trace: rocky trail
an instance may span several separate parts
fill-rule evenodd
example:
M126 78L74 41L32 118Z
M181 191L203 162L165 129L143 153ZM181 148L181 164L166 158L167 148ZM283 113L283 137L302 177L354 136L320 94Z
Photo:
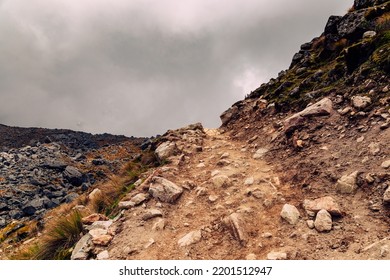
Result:
M388 225L386 221L374 215L367 207L368 201L359 193L350 198L336 193L333 188L325 189L320 196L306 195L300 190L283 183L272 164L264 159L267 149L258 147L250 140L245 142L232 139L231 135L220 130L183 130L174 132L176 141L164 146L172 148L159 151L161 155L168 156L170 163L151 172L148 178L124 199L120 204L124 209L121 215L104 230L92 232L90 241L84 242L84 249L75 250L74 257L86 248L93 251L97 258L122 259L379 259L389 259L390 240L388 238ZM194 142L202 144L193 146L192 152L178 153L188 141L188 135L192 135ZM105 246L100 246L99 235L107 236L107 232L109 236Z

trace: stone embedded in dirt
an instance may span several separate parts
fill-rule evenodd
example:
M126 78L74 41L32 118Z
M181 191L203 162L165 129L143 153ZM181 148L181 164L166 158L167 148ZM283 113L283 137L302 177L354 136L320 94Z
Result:
M183 192L183 188L178 186L174 183L164 178L160 177L155 177L151 180L152 182L149 188L149 192L154 198L158 199L163 202L173 203L180 197Z
M257 150L253 156L254 159L260 159L264 157L265 155L269 150L266 148L261 148Z
M218 188L227 188L231 186L231 181L228 176L224 175L219 175L211 178L211 180L214 186Z
M267 260L286 260L287 258L287 253L283 252L271 251L273 252L268 253L267 256Z
M213 177L220 174L221 172L218 170L213 170L211 173L211 177Z
M121 209L129 209L133 207L137 206L146 201L150 198L150 195L147 193L140 193L130 198L130 200L124 200L120 202L119 201L118 207Z
M152 228L155 231L159 231L164 230L164 229L166 225L166 220L164 219L158 219L154 224Z
M92 240L92 236L91 235L87 233L78 241L73 250L71 256L71 260L87 260L91 251L92 251L93 247L91 240Z
M181 247L183 247L191 245L199 242L202 238L201 232L200 230L196 230L189 233L184 236L178 241L178 245Z
M333 105L332 101L328 98L323 98L323 99L316 103L308 107L302 111L293 115L289 117L284 120L284 129L286 133L292 132L294 130L300 126L303 125L307 118L313 117L330 115L331 114L333 109Z
M159 145L155 151L155 152L160 160L163 160L175 155L179 152L179 150L176 144L176 143L168 141Z
M231 164L231 162L225 159L222 159L217 162L217 166L227 166Z
M373 155L377 155L380 151L380 144L378 143L373 142L369 144L368 147L370 149L370 153Z
M255 254L251 253L249 254L244 258L247 260L257 260L257 256Z
M342 176L338 181L337 180L336 187L337 191L343 194L351 194L355 192L358 186L357 185L357 177L359 173L360 172L356 171L352 173L351 174Z
M272 236L272 233L268 232L264 233L261 235L263 238L272 238L273 234Z
M108 219L105 215L96 213L95 213L83 218L82 219L82 223L85 224L92 224L97 221L107 221Z
M293 225L297 224L299 220L300 214L298 210L295 206L289 204L285 204L282 209L281 214L280 212L281 217L285 220L290 224Z
M208 198L210 202L214 202L217 201L218 197L219 196L214 195L210 195Z
M327 210L329 213L335 216L341 216L342 214L339 204L332 198L334 197L327 196L325 197L320 198L313 200L304 200L303 205L304 209L309 213L307 214L311 214L310 212L316 213L323 209ZM315 215L310 215L313 216Z
M383 201L386 203L390 203L390 187L388 187L385 192L383 196Z
M241 246L246 244L248 239L248 235L245 229L243 220L242 219L239 213L233 213L226 218L225 217L223 221L226 227L228 227L232 234L235 239L240 242Z
M136 195L131 198L130 201L134 203L135 206L139 205L149 199L150 197L148 193L140 193Z
M322 209L317 213L316 218L314 222L315 229L320 232L329 231L332 229L332 218L329 212L324 209Z
M144 220L144 221L152 219L156 217L162 217L162 215L163 215L161 211L157 209L150 209L142 216L142 220Z
M314 226L314 221L312 220L307 220L306 222L308 227L311 229L314 229L315 225Z
M222 154L220 158L221 159L225 159L230 157L230 154L226 152Z
M382 168L387 169L390 167L390 160L385 160L387 161L384 161L381 165Z
M246 180L245 178L244 185L253 185L254 183L254 178L252 177L248 177Z
M96 259L99 260L105 260L109 259L109 254L107 250L105 250L103 251L98 254L97 253Z
M364 109L370 105L371 103L372 102L370 97L366 96L355 96L351 98L352 104L352 106L357 109L362 110L360 109Z
M104 235L98 236L94 238L92 238L92 243L96 245L105 246L106 246L110 243L113 238L113 236L106 234L108 235Z
M195 167L200 168L204 168L206 166L205 163L201 162L203 163L200 163Z

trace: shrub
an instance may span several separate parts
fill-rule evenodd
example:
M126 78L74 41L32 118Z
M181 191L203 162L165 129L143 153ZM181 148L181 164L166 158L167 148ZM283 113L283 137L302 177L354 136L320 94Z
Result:
M37 246L33 251L34 255L32 259L53 260L69 259L71 254L71 249L78 241L82 232L83 228L81 219L83 219L79 211L74 211L67 216L61 218L56 222L54 224L48 225L47 233L40 244L36 245Z

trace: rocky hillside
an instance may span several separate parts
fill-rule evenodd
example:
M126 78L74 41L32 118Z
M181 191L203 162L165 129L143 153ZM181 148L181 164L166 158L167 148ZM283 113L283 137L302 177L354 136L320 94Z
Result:
M11 232L24 225L24 221L34 220L40 222L43 218L47 211L65 203L70 203L81 195L91 190L95 184L104 181L113 174L117 173L124 163L138 156L141 150L140 146L144 139L131 138L106 134L100 135L95 135L67 130L55 130L39 128L22 128L0 125L0 229L5 228L6 232L8 225L13 224ZM5 238L9 233L1 233L1 239Z
M390 93L389 89L390 33L390 1L357 0L345 16L330 16L322 35L302 45L298 53L294 55L290 68L256 89L221 115L222 125L220 129L204 129L200 123L168 132L154 141L148 141L143 144L145 169L139 169L135 180L129 180L128 176L134 173L134 160L116 180L124 191L110 207L110 214L101 207L97 211L85 210L86 200L77 200L72 209L78 209L83 218L78 218L76 233L63 248L71 259L390 259ZM63 185L78 190L89 176L76 176L75 168L86 170L96 153L79 164L63 164L56 168L41 163L31 176L29 183L41 188L39 183L47 180L41 174L46 169L59 177ZM33 254L29 243L46 244L47 238L29 236L10 249L6 238L3 244L3 257L30 258L45 258L38 254ZM32 162L34 153L41 154L41 150L52 149L51 157L59 150L58 145L44 144L31 151L31 147L18 150L27 162ZM105 185L96 184L88 188L89 199L103 190ZM7 209L2 212L10 219L10 203L15 197L11 194L2 201ZM21 205L35 207L37 198L32 197ZM16 163L14 150L9 150L7 162ZM50 236L50 229L38 229L38 235ZM44 158L43 162L57 162L58 158ZM43 202L57 202L48 196ZM18 210L26 214L32 207ZM106 148L106 152L113 150L115 146ZM99 165L100 159L95 159L95 165ZM68 198L63 192L62 201ZM30 254L20 254L27 249ZM151 165L154 159L158 164Z

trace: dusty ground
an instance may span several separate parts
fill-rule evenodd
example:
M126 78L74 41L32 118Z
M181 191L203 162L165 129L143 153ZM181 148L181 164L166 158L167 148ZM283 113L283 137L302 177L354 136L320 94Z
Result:
M288 259L390 259L389 237L389 224L383 211L374 211L370 209L370 197L364 189L359 189L356 194L348 195L337 194L333 186L302 187L293 184L294 180L289 182L285 179L291 176L291 171L282 168L283 163L275 159L274 167L269 155L266 160L253 158L255 151L262 147L254 140L246 141L242 138L215 130L207 130L203 143L203 151L189 155L185 164L178 165L174 162L163 167L158 170L159 175L181 186L186 186L184 193L175 204L161 203L152 199L141 206L125 211L124 216L120 221L120 231L114 238L108 248L110 259L244 259L248 258L265 259L271 251L286 253ZM308 227L307 220L311 219L302 207L303 199L314 199L324 196L332 196L340 205L344 215L337 219L333 218L333 227L331 231L321 233ZM301 216L297 225L290 225L279 216L282 208L285 203L296 205ZM178 240L189 233L197 230L201 230L201 240L188 246L179 247ZM232 213L238 213L240 220L238 227L243 234L241 239L223 220ZM145 221L141 219L146 210L156 208L163 212L163 217ZM212 172L215 176L226 175L229 179L229 186L217 186L213 183ZM293 171L300 163L290 162ZM342 157L343 149L341 145L339 151ZM321 181L313 179L314 185ZM247 181L252 176L253 184ZM273 134L271 130L265 137ZM323 158L324 163L329 159Z

